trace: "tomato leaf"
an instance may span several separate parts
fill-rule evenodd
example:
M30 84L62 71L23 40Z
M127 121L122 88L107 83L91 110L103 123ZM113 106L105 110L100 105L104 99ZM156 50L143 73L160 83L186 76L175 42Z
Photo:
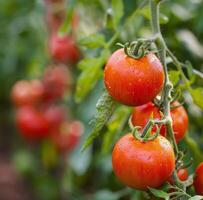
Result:
M95 48L103 47L105 44L105 40L104 35L100 34L91 34L93 35L89 35L88 37L83 38L79 40L79 44L88 48L94 49Z
M111 117L109 121L108 120L107 129L108 129L104 136L102 147L102 152L103 154L108 153L112 145L112 141L114 140L115 136L119 134L120 131L122 131L131 112L131 110L129 107L123 106L119 106L115 111L113 115Z
M164 198L165 200L169 200L169 195L165 192L164 191L152 188L149 188L150 192L155 196L160 198Z
M178 83L180 76L180 72L175 70L170 70L169 73L169 77L170 81L174 84L172 85L176 85Z
M192 96L194 103L202 109L203 109L203 88L202 88L198 87L200 88L190 89L190 92Z
M203 198L203 196L195 195L197 196L194 196L188 199L191 200L202 200Z
M193 71L193 67L191 63L192 62L187 61L185 62L186 66L187 74L191 83L193 83L195 81L196 77Z
M106 61L110 53L108 49L104 49L101 53L100 57L94 58L90 58L83 60L79 63L79 68L83 70L77 80L75 97L76 102L80 102L88 93L94 87L98 80L102 77L103 71L102 72L102 67Z
M61 34L68 33L70 31L71 27L72 20L74 15L74 9L76 5L77 1L75 0L70 0L68 4L67 10L66 13L66 18L63 24L60 28L60 30L59 30Z
M117 29L117 27L124 13L124 9L123 2L122 0L112 0L112 4L113 18L114 28Z
M115 104L115 102L108 93L109 92L105 91L104 92L98 101L96 105L97 112L94 118L93 123L94 121L94 126L91 132L84 143L83 148L82 146L82 151L86 149L93 141L98 135L99 137L100 132L107 122L111 116L113 112Z

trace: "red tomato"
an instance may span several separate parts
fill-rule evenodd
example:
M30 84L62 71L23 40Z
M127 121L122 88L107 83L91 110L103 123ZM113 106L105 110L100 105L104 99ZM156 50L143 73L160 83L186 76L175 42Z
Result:
M132 116L132 121L133 125L138 126L144 127L152 115L154 119L161 119L160 109L153 104L151 102L144 105L137 107L134 108ZM188 127L188 116L183 106L181 106L171 110L171 115L173 123L173 128L176 140L178 142L183 139ZM161 129L160 134L164 136L166 135L166 130L165 126L162 126ZM176 106L180 105L178 102L174 102L172 106ZM157 130L156 129L155 125L153 128L153 131Z
M52 33L49 43L49 47L51 55L53 58L55 60L63 63L70 62L72 63L77 62L80 56L79 50L75 43L74 39L73 37L69 35L59 36L58 34L54 33L53 35Z
M195 172L194 180L194 184L195 190L198 195L203 195L203 162L201 162L197 168Z
M182 169L178 170L177 174L178 178L182 181L186 181L188 178L188 171L185 167L185 169ZM171 176L168 181L172 184L174 184L174 180L172 176ZM170 190L170 192L173 192L175 190Z
M178 170L177 174L180 180L182 181L186 181L188 178L188 173L187 169L181 169L179 170Z
M53 67L50 67L45 71L43 79L44 91L44 99L47 100L54 100L58 98L61 98L64 94L69 85L70 80L69 76L69 72L65 66L57 66Z
M12 89L11 93L11 97L13 102L16 106L30 105L38 103L41 100L43 92L43 86L40 80L34 80L30 81L22 80L17 82L16 82Z
M155 188L160 186L169 179L173 172L175 168L175 157L173 149L169 141L165 137L159 136L154 140L146 142L141 142L135 139L132 134L127 134L120 139L116 144L113 150L112 157L112 161L113 169L117 177L126 185L135 189L142 190L147 190L149 186Z
M57 149L62 153L64 153L72 151L76 146L79 142L80 139L83 132L83 126L81 122L77 121L71 121L73 122L68 123L70 122L63 123L60 130L52 134L52 138L51 138Z
M43 114L31 106L25 106L18 109L16 115L16 122L17 126L21 133L26 139L33 140L40 140L44 138L48 135L49 135L49 125L48 121L44 118Z
M45 107L43 110L44 115L49 124L50 127L54 128L59 127L66 118L66 113L65 113L66 111L64 107L56 105L50 105L52 106L48 105L50 106Z
M115 52L112 55L109 59L105 67L104 74L104 80L106 88L110 95L117 101L123 104L130 106L136 106L144 104L152 100L161 90L163 86L164 80L164 73L163 68L158 58L152 53L145 56L137 60L129 57L125 54L123 49L120 49Z

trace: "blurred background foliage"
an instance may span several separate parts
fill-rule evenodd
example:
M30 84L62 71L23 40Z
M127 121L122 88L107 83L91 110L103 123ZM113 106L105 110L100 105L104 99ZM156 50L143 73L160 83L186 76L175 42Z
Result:
M96 112L95 105L103 90L102 69L111 51L117 48L116 42L132 41L139 37L145 37L150 36L149 7L137 8L145 1L123 0L123 16L118 1L98 0L82 0L76 1L75 8L79 16L79 24L76 31L78 43L84 55L84 59L79 62L75 75L78 79L75 93L77 104L73 103L76 117L85 123L85 133L77 149L58 163L56 168L47 167L46 162L54 159L54 153L48 148L47 152L48 156L43 157L43 145L37 148L30 146L20 138L14 124L14 110L10 100L10 89L17 80L36 78L40 77L45 67L50 61L47 51L46 43L48 36L44 20L44 14L45 6L43 0L1 0L0 5L0 64L1 68L0 79L0 150L1 161L5 157L23 178L25 185L25 192L29 193L31 199L53 200L57 199L80 200L92 199L96 200L145 199L145 194L126 188L116 180L112 172L111 161L111 148L120 135L125 133L124 129L129 130L126 126L126 120L131 110L123 106L118 106L116 111L102 131L101 137L94 142L93 146L81 153L81 145L91 129L90 121ZM190 60L195 69L203 72L203 0L178 0L176 1L166 1L161 7L161 19L163 35L169 47L181 61ZM203 159L203 147L202 110L194 104L188 92L184 91L185 106L189 113L190 123L187 137L181 144L183 149L189 149L188 159L193 155L194 161L190 171ZM193 84L198 87L203 85L203 80L197 76ZM113 37L113 43L107 43ZM170 69L174 69L174 66L170 65ZM109 10L112 5L113 11Z

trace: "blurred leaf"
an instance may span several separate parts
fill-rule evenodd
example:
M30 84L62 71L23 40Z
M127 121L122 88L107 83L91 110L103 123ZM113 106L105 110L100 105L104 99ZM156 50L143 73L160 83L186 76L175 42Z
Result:
M80 176L84 174L87 170L90 164L92 157L92 149L90 148L88 148L85 152L81 153L80 148L77 148L71 155L69 159L69 163L72 169L76 174Z
M92 199L97 200L117 200L119 199L119 195L117 193L106 190L101 190L103 191L98 191L98 192L94 194Z
M69 0L68 3L66 14L66 20L65 18L64 22L59 31L62 34L64 34L69 32L71 28L72 23L74 16L74 9L76 5L77 1L78 0Z
M85 150L93 141L100 133L100 132L104 126L111 116L112 115L115 104L115 103L111 97L108 93L109 92L105 91L104 92L98 101L96 105L97 112L94 118L94 125L93 129L87 138L83 145L82 150Z
M176 85L178 83L180 76L180 72L175 70L170 70L169 73L169 77L170 81L174 84L172 85Z
M122 17L124 13L123 0L112 0L112 4L113 18L114 27L116 30Z
M193 89L190 89L190 92L192 96L194 103L202 109L203 109L203 88L197 88Z
M84 38L79 41L79 44L88 48L94 49L95 48L104 47L105 43L105 40L104 35L100 34L94 34L90 35L88 37Z
M193 71L193 67L190 61L187 61L185 62L186 66L187 74L191 84L192 83L194 82L196 77Z
M119 132L123 129L125 124L128 119L129 115L131 111L132 110L128 107L124 106L119 106L115 111L113 115L111 117L108 123L107 122L107 127L108 131L106 132L104 136L102 148L102 152L103 154L108 153L112 145L113 140L115 136L119 134Z
M194 196L188 199L191 200L202 200L203 198L203 196L195 195L197 196Z
M91 58L83 60L78 64L80 68L82 71L77 81L75 97L76 101L79 102L86 96L95 85L99 79L101 77L102 77L103 72L101 68L103 66L110 54L110 52L108 49L104 49L101 53L100 57L95 58Z
M146 19L151 20L151 15L149 6L147 6L143 7L143 8L138 10L137 13L138 14L143 15ZM168 23L169 20L168 17L161 13L160 14L160 18L159 16L160 24L164 24Z
M164 198L165 200L169 200L169 194L161 190L158 190L153 188L149 188L150 192L152 192L152 193L155 197Z

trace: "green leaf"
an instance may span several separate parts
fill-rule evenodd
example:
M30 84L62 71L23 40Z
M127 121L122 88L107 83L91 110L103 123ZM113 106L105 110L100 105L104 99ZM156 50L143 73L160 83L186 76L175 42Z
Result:
M172 85L176 85L178 83L180 76L180 72L175 70L170 70L169 73L169 77L170 81L174 84Z
M107 125L107 129L108 129L104 136L102 148L102 152L103 154L108 153L112 145L112 141L113 141L115 136L118 135L119 132L122 131L131 112L131 109L129 107L123 106L119 106L115 111L113 115L111 117Z
M105 44L105 40L104 35L100 34L91 34L93 35L89 35L88 37L82 38L83 39L79 40L79 44L88 48L94 49L95 48L103 47Z
M71 27L72 20L74 15L74 9L76 5L77 1L75 0L69 0L66 12L66 19L65 19L63 24L60 28L60 30L59 30L61 34L68 33L70 31Z
M137 12L137 14L143 15L146 19L151 20L151 15L149 6L146 6L144 7ZM160 14L159 18L160 24L164 24L168 23L169 20L167 16L161 13Z
M202 200L203 198L203 196L195 195L197 196L194 196L188 199L191 200Z
M190 89L190 92L192 96L194 103L202 109L203 109L203 88L197 88L193 89Z
M165 192L164 191L152 188L149 188L149 189L151 192L155 197L164 198L165 200L169 200L169 195Z
M124 9L123 2L122 0L112 0L112 4L113 18L114 28L117 29L117 25L118 26L121 19L124 13Z
M81 70L82 68L82 71L77 81L75 97L76 102L81 102L81 101L93 88L97 82L102 76L103 73L102 68L110 54L110 52L108 49L104 49L101 54L100 57L94 58L87 58L81 61L78 65Z
M84 143L82 150L85 150L93 141L98 135L99 137L100 132L107 122L108 121L112 114L114 109L115 103L111 97L107 92L108 91L104 91L104 92L98 101L96 105L97 112L94 118L94 126L91 132Z
M194 83L194 82L196 78L196 77L193 71L193 67L191 63L192 62L187 61L185 62L186 66L187 74L189 78L190 82L190 83Z

